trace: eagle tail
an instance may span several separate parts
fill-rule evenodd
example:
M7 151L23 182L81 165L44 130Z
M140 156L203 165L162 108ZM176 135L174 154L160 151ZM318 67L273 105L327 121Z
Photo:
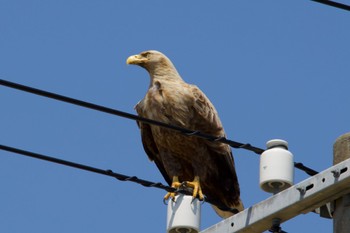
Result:
M212 205L213 208L217 214L221 217L225 219L234 215L235 213L231 212L233 211L223 210L214 205ZM238 213L239 212L240 212L244 210L244 207L242 202L239 198L239 203L235 205L229 207L232 209L236 209Z

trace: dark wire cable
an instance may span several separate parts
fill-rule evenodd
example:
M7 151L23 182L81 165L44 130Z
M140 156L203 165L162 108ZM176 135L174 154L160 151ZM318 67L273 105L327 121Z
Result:
M254 147L249 144L245 144L226 139L225 137L218 137L207 134L197 131L187 129L176 126L153 120L145 118L132 114L117 110L87 102L75 99L65 96L30 87L4 80L0 78L0 85L6 86L12 88L26 92L42 96L53 99L72 104L91 109L110 114L126 118L145 123L162 127L174 130L183 134L187 136L194 136L202 138L211 141L215 141L227 144L234 148L241 148L252 151L260 155L264 150Z
M191 130L176 126L153 120L141 117L136 115L113 109L91 103L75 99L65 96L42 90L19 84L1 79L0 80L0 85L6 86L11 88L38 95L68 103L91 109L102 112L126 118L145 123L162 127L170 129L178 132L184 135L189 136L194 136L205 139L211 141L219 142L230 145L232 147L238 149L244 149L255 152L257 154L261 154L265 151L260 148L252 146L251 144L246 144L230 140L224 137L219 137L203 133L199 131ZM305 166L301 163L295 163L295 167L303 171L312 176L319 172Z
M121 181L129 181L137 183L142 185L146 187L153 187L165 190L169 192L173 192L177 190L171 187L167 186L166 186L160 183L156 183L145 180L139 179L138 177L134 176L127 176L122 174L116 173L111 170L105 170L76 163L56 158L36 153L16 148L3 145L0 145L0 149L6 151L42 160L66 166L72 167L78 169L87 171L113 177Z
M50 162L66 166L99 174L116 178L120 181L128 181L136 183L146 187L158 188L164 190L168 192L182 193L183 194L191 195L191 191L184 189L176 189L172 187L163 184L159 182L152 182L147 180L141 179L136 176L129 176L118 173L116 173L111 170L105 170L69 161L60 159L53 157L24 150L16 148L3 145L0 144L0 149L5 151L14 153ZM217 204L215 200L212 200L205 197L205 202L212 204L225 211L229 211L233 213L239 212L235 208L223 207Z
M325 0L311 0L315 2L316 2L330 6L341 9L345 10L350 11L350 6L348 5L333 1Z

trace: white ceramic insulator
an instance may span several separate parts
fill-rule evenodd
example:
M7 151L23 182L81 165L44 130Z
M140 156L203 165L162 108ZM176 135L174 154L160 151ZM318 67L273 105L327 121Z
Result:
M200 220L201 202L197 199L192 200L192 196L180 194L175 197L175 201L170 200L168 204L167 213L167 233L198 233L200 229Z
M276 193L281 191L293 185L294 175L294 166L293 155L288 149L288 144L285 140L275 139L267 142L267 149L261 154L260 159L260 186L264 191L272 193Z

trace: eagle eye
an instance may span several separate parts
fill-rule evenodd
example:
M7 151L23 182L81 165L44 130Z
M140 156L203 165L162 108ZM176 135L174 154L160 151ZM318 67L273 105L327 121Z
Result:
M149 58L151 54L149 53L151 52L146 52L142 54L143 57L148 58Z

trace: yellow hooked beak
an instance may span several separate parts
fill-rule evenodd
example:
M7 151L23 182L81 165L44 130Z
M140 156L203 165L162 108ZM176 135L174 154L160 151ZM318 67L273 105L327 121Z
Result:
M126 64L139 64L145 62L146 60L145 58L139 55L133 55L129 57L128 57L126 61Z

